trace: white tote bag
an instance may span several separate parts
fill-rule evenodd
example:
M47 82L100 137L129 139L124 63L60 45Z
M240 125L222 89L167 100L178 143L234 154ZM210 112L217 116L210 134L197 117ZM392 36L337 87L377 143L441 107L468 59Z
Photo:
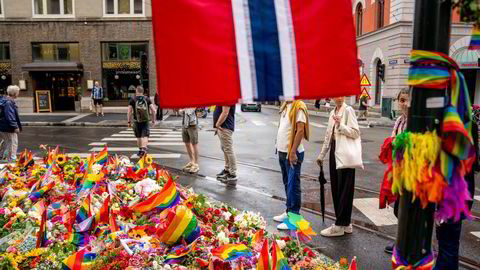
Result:
M336 169L355 168L364 169L362 158L362 149L361 140L360 136L356 139L337 133L336 142L335 156L336 160ZM345 126L348 122L348 113L346 108L344 112L345 118Z

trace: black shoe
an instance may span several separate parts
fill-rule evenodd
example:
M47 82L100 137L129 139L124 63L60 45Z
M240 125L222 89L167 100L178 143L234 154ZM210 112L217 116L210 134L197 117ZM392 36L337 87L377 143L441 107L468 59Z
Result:
M393 254L394 244L391 245L387 246L386 246L384 250L385 252L389 254Z
M228 173L225 169L223 170L218 174L216 175L217 179L226 179L226 178L228 174Z
M237 176L233 174L227 173L226 177L222 179L220 179L221 182L227 185L236 185L237 181Z

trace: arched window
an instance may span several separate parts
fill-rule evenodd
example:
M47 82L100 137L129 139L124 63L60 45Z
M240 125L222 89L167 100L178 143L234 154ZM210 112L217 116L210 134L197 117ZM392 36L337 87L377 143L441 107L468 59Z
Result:
M377 0L377 29L379 29L383 27L384 25L384 11L385 5L384 0Z
M358 3L356 9L356 32L357 36L361 36L362 35L363 19L363 8L361 3Z

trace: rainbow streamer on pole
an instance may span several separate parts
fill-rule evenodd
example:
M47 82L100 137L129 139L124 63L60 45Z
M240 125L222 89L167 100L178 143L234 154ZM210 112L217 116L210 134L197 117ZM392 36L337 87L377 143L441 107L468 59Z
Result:
M265 238L264 243L257 262L256 269L259 270L272 270L271 258L270 257L268 250L268 239Z
M46 246L47 238L47 228L46 224L47 220L47 208L43 210L41 221L40 228L37 234L37 237L36 248L44 247Z
M103 150L99 152L99 154L95 157L95 161L97 164L104 165L108 162L108 154L107 145L105 145Z
M468 50L479 50L480 48L480 28L476 26L474 26L472 30L472 35L471 39Z
M77 252L66 258L63 262L63 269L66 270L84 270L92 268L93 262L96 258L96 254L94 253L86 253L86 249L82 249L82 250Z
M273 241L272 254L272 259L273 265L272 270L290 270L291 268L289 267L287 259L284 256L280 248L277 244L275 240Z
M176 186L171 176L168 181L165 185L161 191L151 196L144 201L136 204L130 207L131 210L142 213L147 212L155 208L162 211L168 208L172 207L176 205L180 202L180 196L177 191Z
M229 261L242 257L250 257L253 255L252 254L244 244L229 244L216 248L212 250L212 255L220 258L224 260Z

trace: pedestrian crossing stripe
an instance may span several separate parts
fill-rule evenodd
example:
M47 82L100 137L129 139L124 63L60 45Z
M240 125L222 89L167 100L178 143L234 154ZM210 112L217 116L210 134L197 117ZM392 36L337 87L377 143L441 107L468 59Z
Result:
M88 145L90 146L103 146L108 143L105 142L93 142Z
M258 126L266 126L264 125L266 124L261 121L257 121L253 120L252 123Z
M174 153L170 154L147 154L150 156L155 159L175 159L180 158L181 154L177 154ZM134 159L139 159L139 158L136 153L129 158Z
M177 134L150 134L149 138L150 137L157 137L174 138L181 138L181 135ZM128 134L114 134L110 136L112 137L134 137L134 134L132 133Z
M310 125L318 128L324 128L327 126L324 125L312 122L310 122Z
M154 131L150 130L150 133L153 134L181 134L181 132L179 131ZM119 134L134 134L134 132L132 131L120 131Z
M78 156L81 158L86 158L90 156L92 154L90 153L69 153L65 154L69 157Z
M472 234L478 238L480 238L480 231L476 231L478 232L471 232L471 234Z
M394 225L398 222L393 212L393 208L389 207L383 209L379 209L379 198L362 198L360 199L354 199L353 205L377 226L381 226Z
M111 152L134 152L139 150L139 148L137 147L108 147L108 151ZM151 146L181 146L185 145L183 143L173 142L153 142L148 144L149 148ZM89 150L91 153L91 151L98 152L104 149L104 147L94 147Z
M126 137L121 138L115 137L111 137L107 138L103 138L102 141L137 141L137 138L133 137L128 138ZM181 138L149 138L149 141L182 141Z
M476 195L475 197L474 195L474 199L478 201L480 201L480 195Z

